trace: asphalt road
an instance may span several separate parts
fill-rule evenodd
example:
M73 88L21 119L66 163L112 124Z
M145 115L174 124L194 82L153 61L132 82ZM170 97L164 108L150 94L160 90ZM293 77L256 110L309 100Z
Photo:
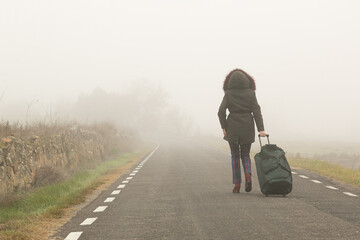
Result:
M217 151L197 142L173 140L164 143L142 164L134 166L134 171L131 176L127 174L120 177L111 187L78 213L74 218L63 226L54 237L58 239L103 239L107 240L114 239L360 239L360 189L350 187L302 170L294 170L293 192L286 197L278 196L265 197L261 194L258 184L254 162L252 163L253 181L253 192L245 193L243 185L240 194L232 194L232 188L230 156L226 153Z

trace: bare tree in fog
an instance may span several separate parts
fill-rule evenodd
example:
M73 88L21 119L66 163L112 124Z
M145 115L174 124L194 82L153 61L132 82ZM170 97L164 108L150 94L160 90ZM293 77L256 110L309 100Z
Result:
M97 88L90 94L84 94L79 97L73 108L73 115L80 120L88 122L97 121L106 121L114 123L117 127L122 128L130 127L140 131L151 132L156 131L167 132L171 132L179 134L187 134L189 129L191 129L193 124L191 119L187 116L181 113L178 107L169 104L169 97L159 84L157 86L145 81L141 81L133 84L128 90L121 93L117 92L107 92L101 88Z
M135 82L131 87L129 92L130 102L134 101L136 112L134 112L135 126L141 130L157 130L163 123L164 115L166 110L169 106L169 98L166 92L162 88L160 84L156 86L146 81L142 81L140 82ZM130 112L135 110L133 109L129 109Z
M27 126L29 125L30 111L31 106L36 103L40 101L37 99L33 99L31 102L27 103L27 107L26 118L26 126Z
M0 103L3 98L5 94L6 90L6 87L1 94L0 97Z

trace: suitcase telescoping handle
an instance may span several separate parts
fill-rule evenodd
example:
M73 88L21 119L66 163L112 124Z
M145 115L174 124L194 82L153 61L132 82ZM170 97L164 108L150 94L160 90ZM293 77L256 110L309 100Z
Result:
M260 144L260 145L262 149L262 146L261 137L259 133L258 135ZM268 143L269 145L270 143L269 138L269 134L266 134L267 139Z

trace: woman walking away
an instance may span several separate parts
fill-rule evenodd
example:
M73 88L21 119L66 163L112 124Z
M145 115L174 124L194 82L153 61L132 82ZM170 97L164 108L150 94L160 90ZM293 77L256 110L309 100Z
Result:
M255 140L254 118L256 123L257 129L264 138L266 134L264 130L263 120L260 107L257 101L255 93L256 88L254 79L244 71L240 69L235 69L226 76L223 87L225 94L221 103L218 113L219 120L224 134L224 139L228 141L230 146L232 162L233 183L235 186L233 189L233 193L239 193L241 184L241 179L240 158L241 158L245 175L245 191L250 192L252 188L251 177L251 162L249 154L250 154L251 145ZM229 109L229 114L226 119L226 110Z

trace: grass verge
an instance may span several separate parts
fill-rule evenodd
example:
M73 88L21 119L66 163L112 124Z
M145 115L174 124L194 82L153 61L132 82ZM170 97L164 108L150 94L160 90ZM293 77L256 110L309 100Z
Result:
M291 167L300 168L311 171L323 176L340 181L344 183L359 187L360 187L360 170L356 170L350 169L331 163L319 160L309 159L289 159L289 163Z
M141 158L147 151L122 154L121 156L111 161L103 162L94 169L86 170L75 175L71 178L63 182L50 185L45 187L39 188L31 192L9 204L4 206L0 206L0 239L40 239L33 237L32 233L36 222L40 222L44 223L43 219L52 219L61 218L64 214L65 209L82 202L85 201L87 195L98 187L104 182L102 177L119 168L132 160Z

